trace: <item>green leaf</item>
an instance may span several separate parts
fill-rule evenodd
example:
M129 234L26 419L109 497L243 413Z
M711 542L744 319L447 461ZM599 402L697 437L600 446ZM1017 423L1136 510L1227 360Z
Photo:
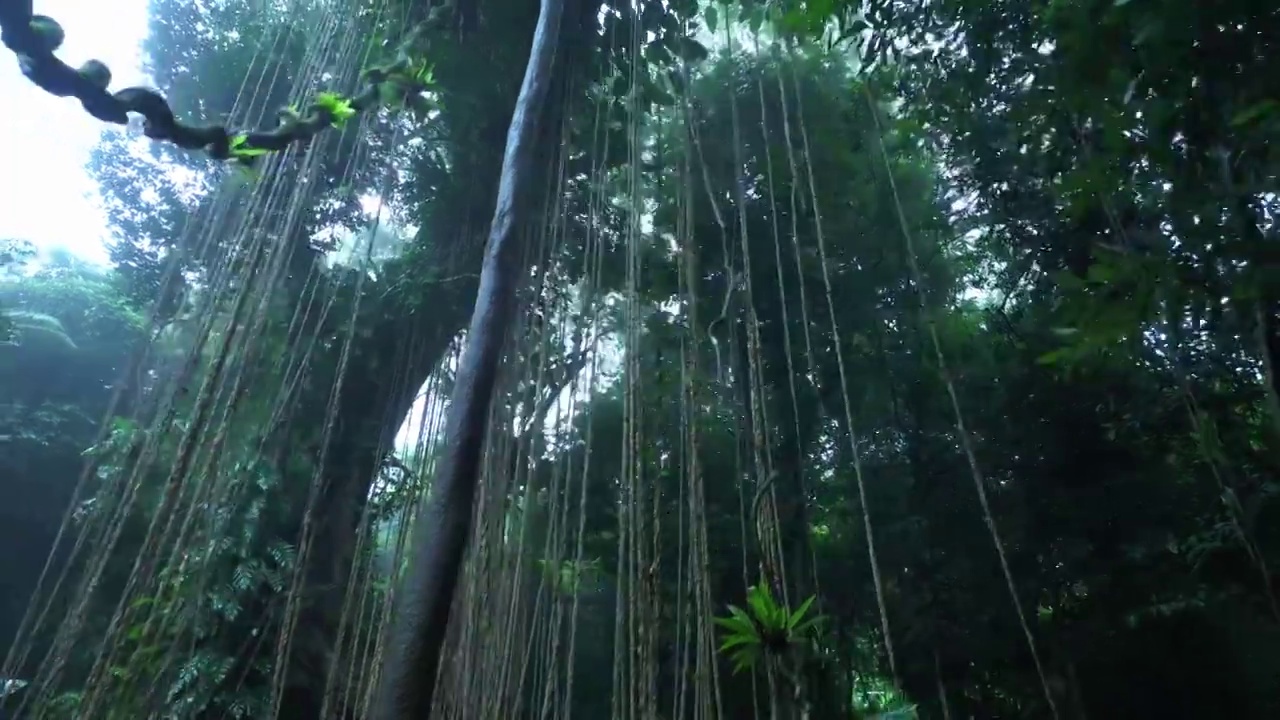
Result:
M740 635L734 635L722 641L719 650L723 652L739 646L756 644L758 642L756 638Z
M815 600L816 596L811 595L791 614L787 622L788 628L793 628L797 627Z
M1066 348L1062 348L1039 355L1036 360L1037 364L1044 365L1052 365L1061 364L1069 358L1071 354L1070 349Z
M717 31L719 21L718 10L715 5L708 5L704 13L704 21L708 31L713 33Z
M740 608L734 606L730 606L732 616L732 620L738 623L740 627L753 636L758 634L757 624L753 621L750 615Z
M349 100L334 92L320 92L313 103L318 107L326 111L331 115L333 127L342 128L347 120L353 117L356 113Z
M735 634L743 632L742 626L738 623L737 618L731 617L716 617L712 619L715 624Z
M424 62L415 75L415 80L419 83L425 86L431 86L435 84L434 71L433 66Z
M751 608L756 618L767 625L772 616L772 600L769 596L767 590L757 587L753 587L748 591L747 598L749 607Z
M816 616L806 621L795 626L790 629L790 633L798 637L801 636L821 623L825 618L822 616Z
M745 649L731 655L732 667L732 672L736 674L753 667L760 656L760 652L758 648L749 650Z
M229 145L230 152L233 157L244 158L250 158L262 156L268 153L267 149L249 146L247 135L242 133L233 137Z
M757 636L758 632L755 625L746 614L741 612L739 609L731 607L732 616L713 618L713 622L730 631L739 634L751 636Z
M1280 109L1280 103L1275 100L1269 99L1261 102L1257 103L1235 115L1232 119L1230 124L1235 127L1251 124L1275 112Z

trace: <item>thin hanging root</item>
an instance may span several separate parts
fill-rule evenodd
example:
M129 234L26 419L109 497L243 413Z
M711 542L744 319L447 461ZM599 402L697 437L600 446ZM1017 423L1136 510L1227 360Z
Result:
M698 348L682 342L681 389L682 436L686 444L686 459L682 468L682 479L688 484L686 494L689 592L691 600L689 612L694 618L690 641L691 664L694 678L691 698L686 705L695 717L712 719L721 717L722 707L714 631L708 619L714 612L710 590L711 580L705 511L706 503L705 490L699 460L701 445L697 414L702 404L702 387ZM688 298L688 315L690 328L699 328L697 248L693 238L693 192L695 172L691 153L685 151L681 174L680 212L678 216L677 241L681 250L681 278L684 296ZM692 133L695 122L687 95L682 94L681 118L687 132ZM680 72L688 87L690 73L683 57L680 61ZM687 20L682 26L682 32L688 36ZM705 166L698 160L706 183Z
M583 253L583 293L579 307L593 311L588 330L590 334L589 349L591 360L584 383L588 393L593 391L597 381L600 357L599 342L602 335L599 306L594 300L599 287L603 255L603 243L596 231L607 199L603 174L600 168L593 168L593 173L601 182L593 183L588 200L590 218ZM580 485L577 507L577 521L574 539L574 568L582 568L585 556L588 489L591 466L590 462L594 438L594 414L588 415L582 463L579 473ZM574 684L581 593L575 592L572 597L570 611L567 660L564 667L563 696L569 704L574 696ZM604 99L599 97L595 102L592 148L600 159L608 156L608 134L601 132L604 115ZM570 418L577 406L579 388L575 383L570 392L571 403ZM567 708L561 715L568 717Z
M706 333L714 351L716 363L716 380L723 382L725 378L723 361L719 339L716 334L719 326L725 323L729 315L732 299L739 281L738 274L734 272L728 242L728 226L713 188L701 141L697 121L693 116L693 110L686 99L682 108L687 137L696 153L701 186L711 208L715 222L720 231L722 255L722 270L725 280L725 288L719 314L708 324ZM687 65L682 60L681 67L686 87L690 83ZM695 293L698 286L694 286L689 292Z
M841 342L834 342L846 423L867 544L869 560L890 674L896 686L901 685L893 643L878 556L875 546L874 527L868 501L857 432L849 396L849 387ZM817 239L828 313L831 319L833 337L839 338L839 328L837 323L821 213L818 201L806 126L803 111L802 90L793 65L793 84L796 90L796 120L800 131L805 160L807 186L813 209L815 232ZM789 160L793 177L793 186L801 180L794 154L784 82L780 73L779 79Z
M904 240L907 259L919 300L922 317L925 321L940 373L948 393L962 447L967 460L985 523L991 536L1020 627L1024 635L1047 704L1053 718L1059 718L1059 713L1022 601L1019 597L1000 534L990 507L985 487L985 479L977 460L972 438L966 426L954 381L949 370L934 320L930 313L925 291L924 279L916 253L914 238L907 221L885 143L878 108L870 89L864 81L862 88L875 129L881 158L894 200L897 217Z
M747 217L744 171L745 163L737 90L729 93L734 168L733 183L746 303L744 320L747 336L744 340L747 349L745 374L736 381L748 383L746 410L749 414L750 421L753 475L763 490L772 485L776 473L773 469L772 447L768 436L769 424L763 390L764 382L759 347ZM772 521L766 529L757 513L760 501L767 496L758 490L749 518L753 523L766 576L762 582L774 589L784 605L788 604L789 588L779 526L775 512ZM729 56L734 57L734 42L729 23L725 23L724 34Z
M201 421L191 425L169 476L181 486L154 517L148 539L121 603L136 595L164 597L166 575L189 573L207 581L203 571L224 528L215 521L194 522L198 506L233 507L238 498L230 491L231 474L224 472L219 456L231 444L227 432L234 415L242 409L249 385L261 378L248 370L256 365L252 359L260 355L268 300L282 276L284 254L268 254L263 244L271 232L252 232L264 215L273 215L287 225L295 225L310 203L309 191L292 182L293 193L280 191L271 167L259 185L273 192L257 192L235 228L231 228L230 204L215 197L213 221L203 223L205 235L230 234L237 238L237 248L211 269L208 297L215 299L225 297L233 279L244 280L236 297L237 309L226 323L214 367L236 366L225 374L210 371L201 396L196 398L197 419L220 415L210 423L221 429L207 440L199 432ZM89 716L97 706L120 703L123 707L155 695L154 679L172 668L191 631L188 613L161 614L155 605L142 609L131 607L123 617L130 620L130 631L140 631L143 638L173 638L161 661L160 671L136 681L102 675L105 667L128 662L138 651L125 652L120 632L105 639L94 670L105 682L91 683L78 709ZM131 453L121 498L115 504L116 514L107 524L75 605L82 606L95 588L94 578L105 564L144 471L153 465L158 454L156 445L175 417L179 405L172 401L157 414L159 421L138 453ZM228 319L211 305L208 321L202 322L189 357L189 368L194 368L214 327L214 319ZM335 60L327 42L321 50L311 49L301 75L310 77L321 65L332 69ZM273 429L291 401L296 382L286 382L271 411ZM320 34L331 39L345 36L337 29L337 16L329 13L318 26ZM307 344L291 324L285 366L298 355L298 346ZM234 258L247 256L257 261L268 256L274 258L269 265L244 271ZM65 623L59 644L75 643L80 630L78 622ZM305 172L314 175L319 163L319 152L309 151L303 161ZM44 678L55 677L65 657L54 656L51 670L42 670ZM355 68L349 48L336 62Z
M793 424L794 452L802 453L802 446L798 393L796 383L797 369L792 348L791 322L788 314L787 289L785 278L774 181L774 170L771 152L765 151L765 156L768 187L768 204L772 228L776 281L778 285L777 301L781 316L789 395ZM764 147L768 148L771 144L768 129L769 114L766 99L763 71L756 82L760 114L760 135ZM807 543L810 554L809 558L816 601L820 609L823 602L815 547L813 543ZM809 497L804 471L797 471L797 482L804 497ZM762 56L758 31L753 37L756 56ZM811 354L809 360L811 375L816 378L817 374L813 367L813 359ZM810 337L806 321L804 329L806 340ZM804 306L804 295L802 291L800 305ZM792 207L793 223L797 221ZM803 461L796 457L797 464Z
M1255 565L1272 617L1280 622L1280 607L1272 587L1272 577L1265 555L1259 548L1242 520L1243 510L1233 488L1227 482L1215 452L1209 446L1203 420L1204 414L1201 410L1186 376L1179 371L1183 402L1188 414L1189 422L1199 441L1198 445L1202 456L1216 482L1231 525L1248 558Z

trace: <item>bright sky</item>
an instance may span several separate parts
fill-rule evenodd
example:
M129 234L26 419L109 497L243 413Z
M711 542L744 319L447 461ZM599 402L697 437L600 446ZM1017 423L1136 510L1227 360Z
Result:
M62 247L87 260L105 263L105 216L98 206L97 185L84 169L105 125L87 115L76 100L48 95L22 76L15 55L0 46L0 94L8 110L0 121L5 145L0 170L0 237L30 240L43 250ZM148 84L142 74L139 46L147 31L147 0L35 0L34 12L55 18L66 31L66 41L57 55L75 68L88 59L102 59L113 71L112 89Z

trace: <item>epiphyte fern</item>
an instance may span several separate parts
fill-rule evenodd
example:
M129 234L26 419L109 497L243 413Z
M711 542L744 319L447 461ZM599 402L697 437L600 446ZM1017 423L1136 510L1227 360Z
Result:
M725 632L719 651L729 655L735 673L754 667L767 653L782 654L800 641L823 620L822 616L809 613L816 596L810 596L793 611L776 601L767 586L752 586L747 591L747 610L730 604L728 616L712 618Z

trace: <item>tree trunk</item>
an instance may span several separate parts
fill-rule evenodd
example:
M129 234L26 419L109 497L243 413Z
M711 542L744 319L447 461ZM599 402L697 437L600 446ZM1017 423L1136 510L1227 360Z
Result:
M430 717L437 673L470 526L470 519L501 349L514 313L514 300L519 279L517 234L530 224L524 216L535 181L535 144L549 86L565 0L543 0L525 76L510 128L497 203L466 346L460 360L446 425L445 446L429 499L415 523L415 555L399 596L373 720L395 720Z
M311 510L314 526L310 552L303 560L303 600L288 660L284 716L306 720L318 719L327 685L344 683L344 679L329 677L353 566L360 525L372 483L384 456L393 450L394 439L427 377L438 365L464 321L450 312L432 316L430 327L415 317L407 317L377 328L365 354L357 355L348 369L336 415L342 420L328 444L316 506ZM333 382L317 382L317 396L303 402L294 413L300 417L312 411L323 412ZM300 513L287 537L299 541L303 519ZM404 344L414 336L422 339L410 349ZM453 297L440 306L455 307ZM310 477L300 479L305 487ZM458 291L466 292L469 282Z

